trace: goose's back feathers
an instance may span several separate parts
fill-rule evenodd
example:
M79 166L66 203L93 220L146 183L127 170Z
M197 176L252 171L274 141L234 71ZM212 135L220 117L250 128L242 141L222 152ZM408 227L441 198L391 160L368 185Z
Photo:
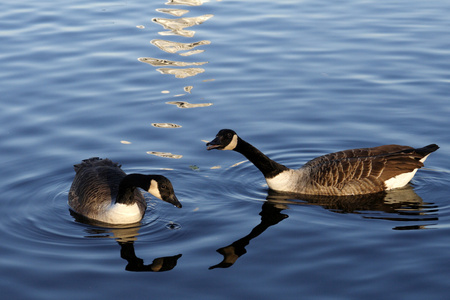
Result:
M98 157L93 157L88 159L82 160L82 162L78 164L74 165L74 169L77 174L81 169L86 169L98 167L106 167L121 168L121 165L112 161L108 158L102 159Z
M76 174L69 192L69 205L73 211L88 218L108 222L107 217L102 214L110 208L115 201L118 193L120 183L126 175L119 164L107 159L101 159L97 157L84 160L79 164L73 166ZM136 200L136 205L129 209L134 213L139 214L141 218L144 213L146 208L146 201L142 194L138 189L134 189L133 193Z
M126 175L119 164L115 163L108 159L91 158L83 161L83 162L74 166L76 174L70 191L81 204L86 202L85 199L103 199L115 197L117 194L120 182Z
M351 149L337 152L324 155L311 160L304 165L304 167L313 166L322 164L326 162L340 160L355 158L361 158L374 157L389 154L395 153L400 151L414 149L408 146L394 145L384 145L376 147L370 148Z

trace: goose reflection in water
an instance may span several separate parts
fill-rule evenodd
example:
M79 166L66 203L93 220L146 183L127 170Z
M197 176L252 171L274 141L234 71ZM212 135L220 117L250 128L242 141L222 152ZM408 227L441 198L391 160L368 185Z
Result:
M322 196L300 195L270 191L267 200L274 203L280 203L302 205L318 205L330 211L343 214L348 213L359 214L365 219L377 219L382 220L404 222L404 224L393 227L394 230L423 229L427 226L436 224L438 220L438 207L431 203L423 202L422 198L415 193L412 187L409 185L403 188L373 194L353 196Z
M270 190L259 214L261 217L261 222L253 228L249 234L239 239L227 246L215 250L223 256L223 261L208 268L210 269L221 268L227 268L231 266L243 255L247 252L246 247L252 239L257 237L270 227L277 224L289 216L281 212L285 209L292 205L318 205L332 212L345 214L347 213L360 214L366 219L375 219L400 222L404 222L405 225L397 226L393 227L394 230L407 230L424 229L431 225L436 224L438 220L438 207L430 203L426 203L416 194L411 186L377 194L356 196L338 196L334 197L326 196L317 196L303 195L288 193L282 193Z
M129 271L140 272L160 272L172 270L177 264L178 259L183 255L180 254L173 256L162 257L154 259L152 263L147 265L144 264L144 261L136 256L134 248L134 244L130 242L126 243L122 243L118 242L121 247L121 258L125 259L128 263L125 270Z
M265 202L259 215L261 216L261 221L249 234L227 246L221 248L216 251L224 256L223 261L213 266L209 267L209 269L222 268L227 268L231 266L236 262L239 257L243 255L247 252L245 248L250 242L254 238L258 236L271 226L277 224L289 216L280 212L288 207L284 204L278 204L269 202Z
M117 241L121 248L120 253L121 258L127 261L127 264L125 268L126 271L141 272L160 272L172 270L177 265L178 259L183 255L181 254L170 256L160 257L153 260L151 264L144 264L144 260L136 256L134 246L134 242L137 240L138 232L140 228L139 224L134 225L136 226L123 228L115 227L106 228L98 227L87 228L86 231L89 234L85 237L92 238L113 238ZM87 219L70 210L71 215L75 218L75 221L81 223L92 226L101 226L102 224ZM115 226L113 225L108 225L109 226Z

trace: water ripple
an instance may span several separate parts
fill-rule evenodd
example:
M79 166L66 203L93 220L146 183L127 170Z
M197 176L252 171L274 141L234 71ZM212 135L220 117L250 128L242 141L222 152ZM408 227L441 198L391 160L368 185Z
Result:
M0 289L5 299L97 298L128 297L135 292L156 297L238 298L244 295L257 299L272 299L280 289L286 298L306 297L337 298L414 298L446 298L448 289L450 220L448 150L449 17L447 1L353 1L342 3L326 1L263 1L254 6L242 1L211 1L179 0L155 2L91 3L76 0L67 5L55 5L54 1L2 1L0 15L4 25L0 46L2 104L0 218L1 255L0 262ZM427 160L426 167L418 171L409 189L377 199L349 202L270 194L260 171L235 153L208 153L199 140L229 126L240 131L272 158L294 168L321 154L342 149L383 143L418 144L437 143L442 147ZM127 166L126 172L159 172L171 179L184 208L178 209L147 195L149 209L141 223L124 228L108 228L80 222L70 214L66 197L74 174L71 165L89 156L112 157ZM195 29L195 38L177 35L151 19L195 17L214 13L214 17L200 25L181 29L188 32ZM161 75L156 68L185 68L204 67L202 74L181 78ZM135 59L149 56L156 64L210 62L200 66L144 65ZM125 274L124 269L131 271L168 270L179 261L175 271L168 274ZM183 156L179 159L167 159L145 153L150 149ZM183 99L167 106L167 91L180 95L185 87ZM183 126L175 130L164 130L161 122ZM212 103L204 109L177 109ZM213 75L216 81L203 84Z

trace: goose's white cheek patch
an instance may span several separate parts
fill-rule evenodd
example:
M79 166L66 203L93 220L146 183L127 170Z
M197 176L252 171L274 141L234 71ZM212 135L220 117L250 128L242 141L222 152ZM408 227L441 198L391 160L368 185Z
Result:
M158 182L154 180L151 180L150 188L149 188L148 192L159 199L163 200L162 199L158 186Z
M235 134L232 139L232 140L227 146L222 149L224 150L231 150L235 149L237 145L238 139L237 135Z

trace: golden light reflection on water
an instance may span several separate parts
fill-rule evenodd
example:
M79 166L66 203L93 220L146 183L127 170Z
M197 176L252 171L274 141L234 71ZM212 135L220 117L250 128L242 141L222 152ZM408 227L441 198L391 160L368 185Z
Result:
M158 68L157 71L158 71L162 74L168 74L173 75L177 78L184 78L194 76L198 74L203 73L205 70L201 68L189 68L185 69L165 68Z
M180 17L189 12L189 10L181 9L160 8L155 11L175 16L180 18L153 18L152 21L162 26L169 31L162 32L158 32L159 35L177 35L185 37L193 37L196 31L184 29L186 28L201 24L214 16L209 14L193 17ZM167 68L160 68L156 69L159 73L173 75L177 78L185 78L195 76L206 71L202 68L179 68L181 67L198 66L206 64L209 62L186 62L148 57L140 57L139 61L158 67L163 66ZM192 43L185 43L159 39L153 39L150 43L167 53L177 53L181 56L189 56L205 52L201 49L193 49L199 46L211 44L211 41L205 40ZM165 4L172 5L184 5L195 6L202 5L204 1L182 0L177 1L171 1Z
M157 32L161 36L177 35L183 38L192 38L196 33L191 27L199 25L212 18L213 14L204 14L199 16L185 17L191 11L187 9L171 8L159 8L155 10L159 13L174 16L175 18L156 17L152 18L152 22L160 25L167 31ZM188 78L205 72L205 69L198 67L209 63L205 61L190 62L152 57L139 57L138 61L148 64L156 68L159 73L171 75L178 79ZM208 40L195 41L191 43L161 39L152 39L150 43L165 53L176 54L180 57L186 57L203 53L206 50L197 48L208 45L212 42ZM210 106L214 103L192 103L185 101L170 101L165 104L175 105L179 108L197 108ZM165 5L170 5L199 6L208 1L200 0L170 0ZM174 154L169 152L147 151L147 154L166 158L177 159L181 159L184 155ZM169 122L154 122L150 125L157 128L180 128L183 126ZM177 94L171 97L190 97L194 86L192 85L186 85L182 87L184 94ZM161 90L162 94L178 93L175 91ZM144 29L144 25L138 25L137 28ZM220 166L216 166L215 168L220 168Z
M238 166L242 164L243 163L247 162L249 160L246 160L239 162L232 165L227 168L227 170L231 168L233 168ZM210 167L211 170L221 169L223 167L219 165L214 166Z
M147 63L153 66L174 66L178 67L191 66L197 66L202 65L208 63L206 62L189 62L173 61L169 60L152 58L148 57L142 57L137 59L142 62Z
M181 9L156 9L156 11L163 13L169 14L178 17L180 17L185 14L189 12L189 10Z
M190 30L183 30L186 28L201 24L209 19L214 16L209 14L210 15L204 15L196 17L191 17L174 19L160 18L154 18L152 21L164 27L162 28L169 30L168 32L159 32L159 34L164 35L177 35L187 37L193 37L196 31Z
M240 165L241 164L242 164L248 161L249 160L243 160L245 161L241 161L230 166L230 168L232 168Z
M182 53L179 53L180 56L189 56L201 53L202 53L206 50L193 50L191 51L186 52Z
M145 152L148 154L157 156L167 158L178 159L182 158L182 155L178 155L167 152L149 151Z
M213 104L211 103L197 103L195 104L183 101L171 101L169 102L165 102L168 104L176 105L177 107L182 108L194 108L211 106Z
M195 6L199 6L206 2L210 2L206 0L171 0L167 2L164 4L169 5L180 5Z
M175 61L171 60L154 58L150 57L139 57L138 60L145 63L149 64L155 67L166 66L182 67L191 66L199 66L209 63L205 61L201 62L193 62Z
M152 126L160 128L180 128L183 126L179 125L172 123L152 123Z
M175 53L181 51L188 51L193 49L199 46L205 45L209 45L211 42L207 40L204 40L192 43L186 43L176 42L165 40L159 39L155 39L151 41L150 42L150 43L162 50L168 53ZM202 52L205 50L199 50Z

